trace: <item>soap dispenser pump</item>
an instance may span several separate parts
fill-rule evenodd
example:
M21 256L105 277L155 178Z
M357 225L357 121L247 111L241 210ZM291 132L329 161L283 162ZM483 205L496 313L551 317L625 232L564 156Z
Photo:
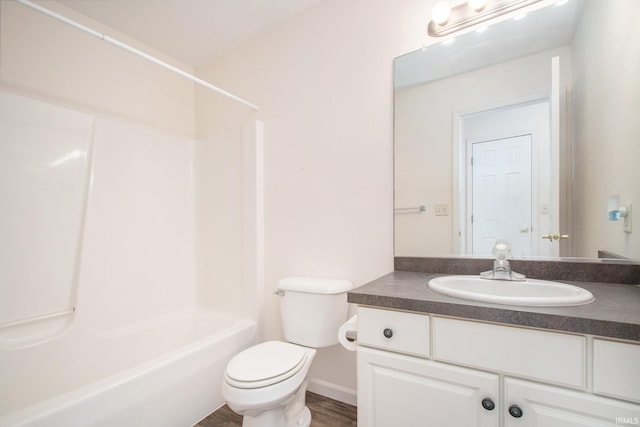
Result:
M608 198L608 204L607 215L609 221L618 221L622 218L624 222L623 227L623 231L627 233L631 233L632 231L631 221L632 217L632 205L630 204L623 206L620 202L620 195L613 195Z

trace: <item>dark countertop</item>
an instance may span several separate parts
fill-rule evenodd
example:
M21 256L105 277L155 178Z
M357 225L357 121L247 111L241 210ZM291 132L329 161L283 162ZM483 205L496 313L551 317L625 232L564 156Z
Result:
M594 294L595 301L586 305L561 307L514 306L479 302L451 297L437 293L428 288L427 283L433 277L443 275L420 272L395 271L353 290L348 293L348 302L368 306L443 315L482 321L547 329L621 339L640 341L640 285L593 282L557 281L583 287Z

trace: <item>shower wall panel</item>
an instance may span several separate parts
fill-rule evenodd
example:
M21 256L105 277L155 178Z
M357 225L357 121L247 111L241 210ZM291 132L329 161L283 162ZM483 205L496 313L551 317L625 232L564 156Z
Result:
M0 328L23 323L40 318L70 313L75 305L77 270L89 167L89 156L94 119L88 115L4 92L0 93Z
M191 307L195 304L194 206L192 161L193 141L188 139L138 125L105 118L97 118L95 126L92 183L88 201L80 282L78 314L89 327L104 333L140 325L146 322Z

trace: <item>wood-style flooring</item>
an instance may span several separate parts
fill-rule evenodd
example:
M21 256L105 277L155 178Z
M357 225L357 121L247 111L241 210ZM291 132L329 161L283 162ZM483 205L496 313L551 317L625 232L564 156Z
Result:
M330 427L357 426L357 414L356 407L334 400L325 397L311 392L306 392L306 405L310 409L312 416L311 427ZM242 424L242 417L236 414L226 405L221 408L198 423L195 427L240 427Z

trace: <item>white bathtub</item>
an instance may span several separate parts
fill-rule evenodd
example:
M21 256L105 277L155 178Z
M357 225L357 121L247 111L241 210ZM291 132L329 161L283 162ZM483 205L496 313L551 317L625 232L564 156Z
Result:
M190 310L132 328L108 333L96 333L83 328L80 322L75 322L60 335L44 342L18 346L2 345L0 349L0 426L41 426L54 427L95 426L103 427L152 426L183 427L191 426L222 405L221 386L225 367L229 359L239 351L256 342L256 326L253 322L202 310Z

